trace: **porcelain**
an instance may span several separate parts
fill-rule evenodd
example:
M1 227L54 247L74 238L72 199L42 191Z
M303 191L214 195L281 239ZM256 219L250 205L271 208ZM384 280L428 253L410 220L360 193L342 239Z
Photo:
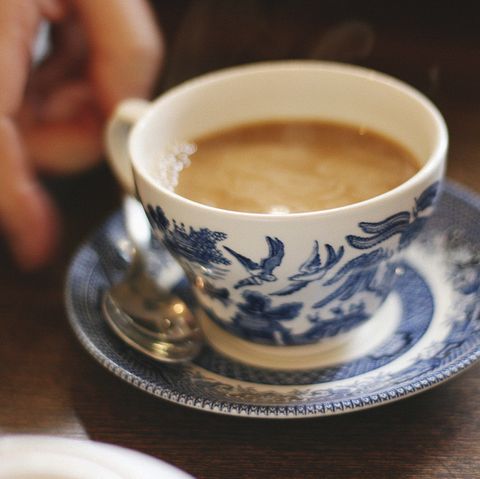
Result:
M443 174L448 140L446 127L440 113L425 97L410 87L388 76L358 67L322 62L304 61L300 62L275 62L238 67L203 76L175 88L151 104L131 100L121 104L109 125L107 139L112 167L127 188L135 188L156 233L187 272L203 312L201 319L205 329L212 328L212 323L224 330L237 349L251 343L262 344L266 355L269 347L281 347L288 355L302 350L289 347L321 343L326 348L348 339L348 333L367 321L383 303L394 283L394 264L415 238L433 209ZM308 213L268 215L228 211L199 204L176 195L153 177L149 165L175 144L233 124L284 117L291 118L320 118L356 124L379 131L407 146L421 161L422 167L416 175L395 189L363 202L335 209ZM133 166L134 180L130 177Z
M147 479L161 478L168 479L193 479L193 477L162 461L138 452L112 445L86 440L76 440L51 436L35 435L8 435L0 438L0 479Z
M416 243L395 267L397 280L393 291L376 315L345 343L322 354L304 354L278 364L278 357L238 350L238 359L233 359L208 346L194 362L186 366L174 367L157 365L122 343L109 330L102 317L99 304L104 289L123 274L128 264L122 249L125 234L120 213L115 214L80 250L70 266L66 290L67 309L71 324L81 343L97 361L117 376L149 394L183 405L217 413L254 417L279 418L312 417L356 411L405 398L444 382L458 374L477 361L480 356L480 198L452 184L447 184L435 212ZM189 301L193 300L187 282L183 279L174 288ZM165 270L169 268L169 254L159 248L159 257L165 256Z

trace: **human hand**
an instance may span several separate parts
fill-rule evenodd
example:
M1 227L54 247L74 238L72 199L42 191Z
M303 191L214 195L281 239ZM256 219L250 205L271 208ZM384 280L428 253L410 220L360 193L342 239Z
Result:
M38 173L63 174L78 172L94 165L102 156L102 141L104 121L119 100L129 97L148 97L163 59L163 41L146 0L0 0L0 229L5 235L17 262L23 269L32 269L45 264L55 251L59 236L60 224L57 210L38 178ZM44 19L52 24L52 46L48 56L38 67L32 68L32 52L39 26Z

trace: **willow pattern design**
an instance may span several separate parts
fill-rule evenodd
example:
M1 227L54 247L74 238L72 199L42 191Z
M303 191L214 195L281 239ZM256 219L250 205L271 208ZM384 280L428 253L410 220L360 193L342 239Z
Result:
M357 226L361 233L347 235L343 244L335 245L314 240L309 254L298 266L295 272L286 273L281 269L287 254L285 243L281 238L271 235L265 236L266 249L263 256L252 258L230 246L227 233L203 227L195 228L167 217L160 206L148 205L146 211L152 226L159 230L165 244L179 259L191 277L200 275L202 287L197 293L211 305L205 308L209 316L224 329L247 339L268 344L305 344L350 330L366 320L390 292L396 279L396 254L405 248L416 238L428 219L439 192L439 183L437 182L425 189L415 201L411 211L401 211L376 222L361 221ZM215 282L228 277L235 263L246 275L233 282L232 290ZM320 297L312 304L305 304L303 293L308 288L317 288ZM214 303L228 310L229 322L220 320L214 312ZM294 324L298 317L306 318L300 331ZM200 267L193 272L190 263ZM396 237L396 242L385 243ZM278 284L278 288L268 286Z

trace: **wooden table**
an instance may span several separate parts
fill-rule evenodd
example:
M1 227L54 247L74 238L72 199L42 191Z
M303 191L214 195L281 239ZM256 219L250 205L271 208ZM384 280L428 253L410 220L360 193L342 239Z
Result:
M64 245L52 267L30 276L19 273L12 265L3 246L0 251L0 433L38 433L103 441L138 450L170 462L200 478L308 478L469 478L480 477L480 371L477 365L446 384L412 398L378 408L343 416L288 421L243 419L200 412L155 399L122 382L98 365L79 345L67 322L63 298L64 277L75 248L119 205L119 191L105 166L83 176L54 182L50 187L62 208L65 221ZM225 65L268 58L325 57L353 62L393 74L422 90L437 104L448 122L451 138L448 176L480 192L480 28L477 11L461 3L449 9L438 2L315 2L197 2L191 5L186 1L158 7L165 30L169 54L163 84L173 83L198 72ZM203 36L201 41L190 42L194 34Z

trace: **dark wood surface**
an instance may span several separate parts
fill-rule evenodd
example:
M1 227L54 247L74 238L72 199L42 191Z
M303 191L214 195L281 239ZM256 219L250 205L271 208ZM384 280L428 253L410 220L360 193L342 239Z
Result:
M0 433L38 433L108 442L147 453L171 463L200 478L319 478L480 478L480 372L478 364L446 384L419 395L387 406L342 416L287 421L234 418L189 409L156 399L132 388L103 369L83 350L67 324L63 295L65 273L75 249L119 204L119 191L105 165L81 177L53 181L50 188L62 207L65 223L63 247L53 265L42 272L26 275L15 270L4 247L0 247ZM353 62L393 74L425 92L438 106L447 120L451 137L448 176L480 193L480 21L475 9L463 1L449 8L438 2L337 2L160 2L159 12L166 34L169 55L160 88L211 68L260 59L318 57Z

